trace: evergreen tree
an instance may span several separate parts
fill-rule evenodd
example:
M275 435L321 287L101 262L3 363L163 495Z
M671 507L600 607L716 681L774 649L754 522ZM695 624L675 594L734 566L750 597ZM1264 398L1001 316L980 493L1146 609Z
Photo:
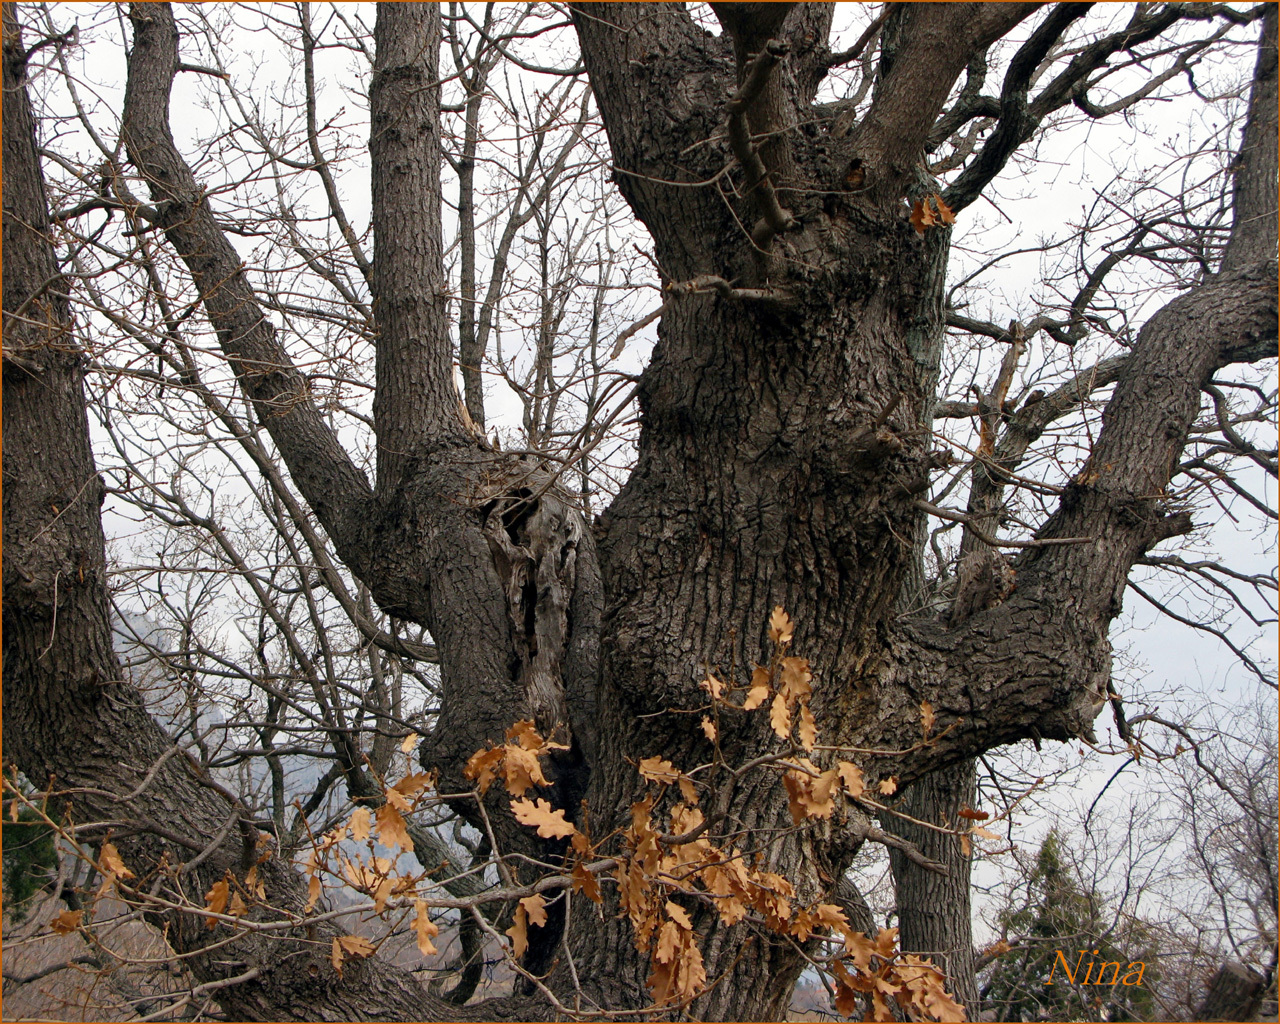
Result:
M995 1010L995 1019L1013 1021L1047 1021L1152 1020L1154 1004L1151 988L1158 980L1157 953L1152 932L1139 921L1109 913L1105 900L1094 888L1083 886L1064 857L1061 836L1052 830L1043 842L1020 899L1015 898L1001 914L1000 924L1013 948L994 962L984 978L985 1008Z

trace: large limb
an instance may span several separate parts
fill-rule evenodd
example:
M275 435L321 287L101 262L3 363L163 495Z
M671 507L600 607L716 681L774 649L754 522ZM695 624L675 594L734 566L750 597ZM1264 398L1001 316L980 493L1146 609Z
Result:
M1091 721L1106 699L1111 671L1107 627L1119 613L1130 569L1156 542L1187 530L1186 516L1170 509L1166 491L1199 408L1202 389L1216 371L1229 364L1275 357L1277 338L1276 140L1277 136L1276 9L1267 8L1234 186L1232 229L1220 271L1159 309L1141 330L1131 355L1122 362L1093 453L1030 548L1016 563L1018 589L1011 598L950 630L927 624L908 624L879 673L879 683L900 682L906 693L882 689L884 700L900 707L896 732L902 742L919 733L910 701L926 698L947 709L938 727L955 727L903 768L912 775L1027 735L1066 739L1089 734ZM1043 411L1032 411L1010 441L1010 457L1053 413L1048 403ZM1063 398L1084 382L1072 382L1061 391Z
M865 182L871 194L884 202L899 199L917 169L933 126L953 86L975 52L980 53L1042 5L1038 3L965 3L961 4L907 4L894 6L885 24L879 77L869 110L852 134L849 150L867 169L874 169Z
M1102 116L1115 111L1090 104L1086 99L1090 75L1103 68L1114 54L1155 38L1183 19L1222 17L1233 23L1259 18L1267 5L1259 5L1249 12L1238 12L1220 5L1190 5L1184 4L1138 5L1126 27L1103 36L1083 47L1032 99L1028 93L1043 61L1060 41L1065 31L1094 5L1089 3L1062 3L1057 5L1011 59L998 99L978 96L971 105L977 114L997 117L992 133L977 154L944 193L944 199L956 211L975 201L1020 145L1029 140L1048 115L1074 101L1091 116ZM1155 81L1124 101L1124 105L1144 95L1165 79L1156 75ZM1192 43L1187 48L1192 51L1200 44Z
M238 937L224 924L211 929L200 915L204 893L228 871L240 880L259 857L259 832L245 808L180 751L144 709L144 697L125 681L112 644L103 533L98 510L104 490L93 466L83 388L83 361L48 231L48 216L25 80L26 58L12 4L4 6L4 280L4 577L5 753L35 785L56 785L55 807L81 823L76 839L91 845L109 838L136 879L118 879L123 895L144 905L201 984L210 984L224 1013L241 1020L312 1020L326 1015L355 1020L529 1019L539 1008L509 1000L463 1009L429 994L407 970L376 958L348 962L339 977L328 960L330 943L344 932L334 920L256 931L253 926L301 919L308 894L299 874L276 857L259 866L266 899L244 916L248 926Z
M169 124L170 90L178 67L177 28L168 4L136 4L129 13L136 35L130 57L122 133L130 159L145 177L155 205L158 224L186 264L237 379L275 443L298 486L333 539L342 558L358 573L367 560L366 548L360 543L370 519L370 487L364 475L354 464L311 400L305 378L296 370L257 301L242 262L216 222L207 195L176 148Z
M447 320L448 295L443 275L440 202L439 77L440 19L436 5L380 4L374 32L376 55L370 92L372 187L372 220L376 249L371 280L378 331L374 417L378 443L378 493L395 493L413 473L428 450L474 442L464 424L452 368L452 349Z

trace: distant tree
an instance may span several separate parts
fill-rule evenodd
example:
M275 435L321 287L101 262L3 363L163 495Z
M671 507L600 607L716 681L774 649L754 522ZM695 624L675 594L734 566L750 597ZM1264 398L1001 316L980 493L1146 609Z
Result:
M998 918L1004 936L996 950L1012 947L997 954L982 978L983 1007L999 1021L1158 1020L1151 988L1160 981L1160 952L1150 931L1137 920L1112 916L1099 893L1075 875L1062 855L1062 837L1054 830L1043 841L1025 885ZM1130 964L1142 964L1141 983L1130 971Z

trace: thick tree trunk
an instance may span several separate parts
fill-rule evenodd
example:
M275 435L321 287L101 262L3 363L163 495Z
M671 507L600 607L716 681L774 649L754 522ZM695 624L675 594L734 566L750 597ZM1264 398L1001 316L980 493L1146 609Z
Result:
M968 1019L978 1019L979 1001L972 936L970 878L972 857L964 851L958 836L942 834L901 819L886 817L882 823L887 830L914 844L924 855L946 868L946 875L927 869L895 849L889 849L895 888L901 950L926 956L945 970L952 999L966 1007ZM929 775L915 782L894 807L918 819L953 828L964 828L968 823L956 816L965 805L975 806L975 762L969 760Z
M632 477L592 535L537 463L493 453L468 427L453 384L440 262L437 13L433 5L382 5L371 99L379 479L371 487L328 429L258 305L251 284L168 131L168 98L178 61L176 27L167 4L135 5L124 140L157 205L146 213L186 264L231 367L341 556L385 610L428 626L441 651L441 719L423 755L457 792L467 756L523 716L570 741L552 798L575 813L584 779L592 836L608 836L648 791L635 763L657 754L686 770L721 758L730 767L790 748L770 730L767 713L722 715L715 747L698 726L708 670L737 685L770 653L764 624L777 604L796 620L794 652L810 660L821 741L859 749L868 786L895 778L903 785L1022 736L1087 737L1110 678L1108 631L1134 558L1186 524L1161 498L1197 410L1199 385L1221 364L1275 352L1275 205L1258 182L1274 177L1275 65L1260 62L1236 197L1239 224L1222 275L1177 299L1148 322L1121 374L1090 464L1018 566L1019 590L998 605L984 599L945 620L897 617L904 582L915 570L939 354L947 231L912 227L911 206L933 190L920 176L919 155L964 64L1039 5L897 5L890 13L872 106L852 134L811 103L826 66L827 5L717 5L727 36L709 37L675 4L579 4L572 11L625 196L652 234L668 297L657 348L641 382L639 455ZM5 308L16 324L5 342L5 742L32 779L77 787L76 806L111 821L128 804L117 845L139 867L191 862L186 891L202 892L226 871L241 872L251 829L237 806L178 756L124 685L109 646L97 496L67 305L43 283L56 281L27 107L22 122L5 117L5 255ZM333 931L320 928L320 942L247 936L192 965L212 980L256 971L219 997L232 1017L425 1018L538 1012L519 999L462 1010L429 998L404 972L375 960L353 962L339 980L324 961ZM717 814L712 837L791 880L796 907L840 899L840 877L870 826L857 804L795 829L780 775L766 768L737 778L716 766L698 776ZM779 1019L805 961L801 946L750 919L728 926L705 902L687 902L709 985L686 1011L704 1019ZM527 964L568 992L572 974L600 1008L646 1007L649 966L609 884L602 909L576 898L565 947L558 928L535 929ZM972 201L1027 128L1026 89L1012 72L999 127L955 203ZM489 796L500 852L559 853L514 821L495 785ZM1056 6L1018 55L1028 74L1087 5ZM298 877L272 860L269 899L293 911L304 901ZM176 913L171 938L186 951L211 941L202 921ZM22 49L6 21L6 96L21 95ZM937 719L927 743L920 712L927 699Z

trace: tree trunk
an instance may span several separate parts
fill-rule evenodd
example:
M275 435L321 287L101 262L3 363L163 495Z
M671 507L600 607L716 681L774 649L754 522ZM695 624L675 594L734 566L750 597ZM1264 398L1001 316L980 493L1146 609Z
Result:
M882 821L886 830L914 844L924 855L946 867L946 875L928 869L891 847L890 860L895 886L901 950L927 956L946 971L950 995L967 1009L968 1020L979 1019L979 1000L972 935L970 876L971 858L955 835L946 835L888 815ZM974 807L976 791L974 762L968 760L915 782L894 807L918 819L953 828L963 828L968 824L956 815L965 806Z
M1196 1019L1202 1021L1248 1021L1255 1018L1258 1012L1266 982L1264 978L1252 969L1240 963L1225 963L1215 972L1209 983L1205 997L1196 1014Z
M765 625L778 604L795 619L794 652L810 661L820 741L856 750L872 797L1026 736L1088 738L1111 674L1108 633L1135 558L1188 523L1163 498L1198 406L1199 386L1222 364L1275 352L1275 204L1259 183L1274 175L1274 63L1260 62L1236 196L1238 224L1223 271L1149 320L1119 378L1092 459L1017 565L1019 589L1001 602L975 601L947 619L898 616L905 581L917 571L923 495L938 460L930 445L948 231L911 223L936 187L920 173L920 153L966 63L1040 5L895 5L888 14L874 98L853 133L812 102L826 68L830 5L716 5L726 35L708 36L675 4L581 4L571 8L625 198L652 235L667 297L657 347L641 381L638 465L592 534L538 461L494 453L469 427L455 390L440 259L438 12L434 5L380 4L371 94L378 473L372 487L322 419L169 131L169 95L178 63L176 22L167 4L134 5L124 142L156 205L145 213L184 262L242 388L343 559L386 611L429 627L441 655L443 709L422 755L458 793L467 756L525 716L567 742L550 796L598 840L631 822L631 808L653 792L634 766L654 754L699 774L715 842L791 880L795 910L840 899L842 872L871 830L865 801L796 827L780 771L732 772L738 764L802 749L777 737L765 713L721 715L714 745L700 727L708 671L737 686L772 653ZM177 755L125 685L110 649L101 535L79 373L65 301L31 296L57 280L22 80L22 48L6 21L6 95L23 99L6 125L5 307L16 327L5 348L5 744L32 780L76 787L75 804L106 821L131 808L114 841L140 874L168 861L189 866L188 893L243 870L258 835L236 804ZM204 978L251 975L218 995L229 1016L424 1019L540 1013L520 997L463 1010L427 996L406 973L376 959L351 962L340 979L327 964L330 924L313 940L246 936L191 965ZM728 925L707 901L676 895L691 920L709 985L683 1012L706 1019L780 1019L805 961L804 943L750 918ZM534 930L525 966L570 995L572 976L603 1010L647 1007L650 954L637 949L615 885L604 886L604 907L574 899L565 944L556 924ZM1087 5L1056 5L1017 54L992 140L944 198L955 210L974 200L1033 124L1023 81ZM517 823L495 785L487 802L500 849L549 860L564 851ZM295 911L306 900L297 875L270 860L270 902ZM213 935L197 917L177 913L170 937L182 951L201 951ZM814 749L820 768L843 754ZM653 808L664 827L673 796Z

